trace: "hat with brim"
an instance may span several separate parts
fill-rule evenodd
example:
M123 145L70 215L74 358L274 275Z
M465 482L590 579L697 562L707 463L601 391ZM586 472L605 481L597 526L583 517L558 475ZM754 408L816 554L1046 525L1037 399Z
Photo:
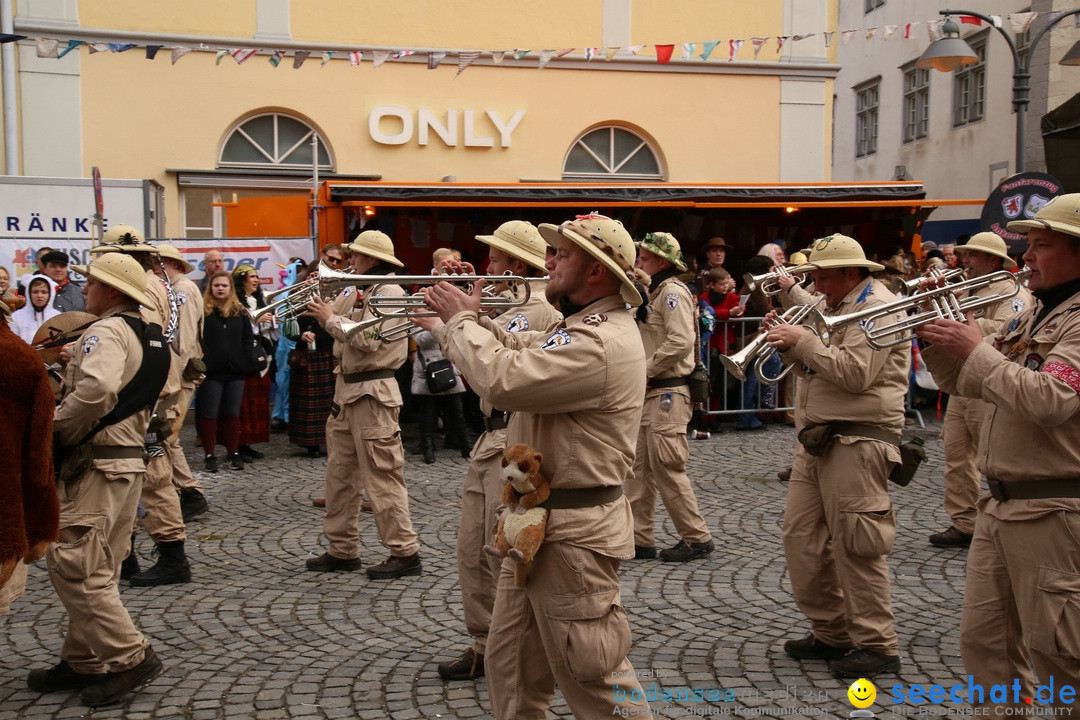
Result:
M1035 215L1029 220L1021 220L1009 222L1007 226L1008 230L1024 233L1036 228L1043 228L1073 236L1080 237L1080 193L1070 193L1053 198L1037 211Z
M624 301L632 307L640 306L643 300L635 284L634 265L636 258L636 248L631 237L619 221L597 214L589 214L557 225L544 223L538 226L540 234L548 244L558 250L564 241L569 240L607 267L621 282L620 293Z
M535 226L526 221L512 220L502 224L490 235L475 235L476 239L507 254L513 258L523 261L532 267L541 270L546 270L546 245L543 238Z
M147 308L156 308L155 304L147 293L147 285L146 272L138 261L121 252L112 252L95 259L88 265L73 265L72 269L77 273L105 284L119 291Z
M158 253L158 248L147 243L141 232L132 226L120 224L113 227L107 231L102 239L102 243L92 248L90 253L101 253L115 251L128 252L139 252Z
M687 268L683 260L680 245L674 236L666 232L658 232L654 233L648 233L642 241L638 243L638 247L648 251L670 262L681 271L685 272Z
M716 247L724 249L728 249L729 247L723 237L714 237L709 240L704 246L703 250L707 250L710 248Z
M343 247L347 252L363 254L391 264L397 267L404 267L404 264L395 257L393 242L389 236L379 231L369 230L361 233L350 243L344 245Z
M839 234L835 234L813 241L810 250L809 263L820 269L855 267L865 267L872 271L880 271L884 269L883 265L867 260L860 244L852 238Z
M955 252L976 251L995 256L1003 260L1003 269L1014 269L1018 264L1009 256L1007 246L1003 238L992 232L987 231L975 234L964 244L955 248Z
M194 268L194 265L183 258L177 248L170 244L162 244L156 247L162 259L171 259L180 263L184 274L191 272Z

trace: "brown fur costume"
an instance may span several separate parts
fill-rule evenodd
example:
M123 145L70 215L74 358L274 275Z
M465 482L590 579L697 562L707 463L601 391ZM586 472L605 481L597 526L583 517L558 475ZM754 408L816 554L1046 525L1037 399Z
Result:
M59 510L52 465L52 430L55 404L43 363L35 351L9 328L5 319L0 316L0 416L3 420L3 428L0 432L0 586L4 585L17 563L25 559L37 560L58 534Z
M506 449L502 460L503 474L506 480L503 495L507 510L499 519L494 547L485 545L485 551L497 557L510 557L519 563L514 570L516 587L525 587L528 572L545 535L549 511L538 506L549 498L550 492L549 482L539 473L543 454L528 445L518 443Z

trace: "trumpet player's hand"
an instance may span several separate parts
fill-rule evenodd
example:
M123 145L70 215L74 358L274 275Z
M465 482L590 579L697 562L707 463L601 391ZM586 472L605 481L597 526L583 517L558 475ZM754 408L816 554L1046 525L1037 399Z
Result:
M470 312L479 313L482 288L482 283L475 283L471 294L467 294L459 287L447 281L442 281L422 290L427 305L436 312L442 321L446 322L455 315L461 312Z
M786 351L795 346L799 341L806 330L803 326L786 323L780 323L770 327L767 331L767 336L769 345L782 352Z
M331 304L323 299L317 294L313 294L307 305L307 311L305 314L315 318L324 329L329 319L333 315Z
M441 318L431 316L410 317L413 324L429 332L438 326L443 324Z
M453 275L475 275L476 273L473 264L465 261L443 261L440 266L432 271L432 274L437 276L446 274Z
M917 328L915 332L917 336L931 343L936 347L949 354L961 360L965 360L971 352L983 342L982 330L970 311L964 314L967 321L963 323L946 319L937 319L929 322Z
M798 283L800 278L789 274L787 275L781 275L776 278L776 282L785 292Z

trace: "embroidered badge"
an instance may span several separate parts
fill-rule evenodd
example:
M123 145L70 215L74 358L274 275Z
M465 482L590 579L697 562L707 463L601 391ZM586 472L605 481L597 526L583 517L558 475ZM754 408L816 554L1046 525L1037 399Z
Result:
M1042 371L1047 373L1063 382L1076 392L1080 393L1080 370L1059 361L1052 361L1047 363L1042 367Z
M99 342L99 338L96 336L92 336L84 340L82 348L84 356L88 356L93 350Z
M1024 365L1028 370L1037 371L1043 363L1043 358L1037 354L1033 353L1027 356L1025 360Z
M177 301L178 305L184 305L188 299L188 295L186 291L180 291L176 293Z
M1045 326L1043 332L1046 334L1051 334L1057 329L1057 323L1052 323L1054 324L1049 324Z
M674 309L677 307L679 300L678 295L674 293L670 293L665 296L665 303L670 309Z
M1019 318L1013 318L1010 322L1006 329L1006 333L1010 333L1014 331L1019 325Z
M595 313L585 316L582 320L582 322L587 325L593 327L597 327L608 319L605 314Z
M1021 298L1013 298L1011 302L1011 307L1014 313L1019 313L1023 311L1025 307L1025 301Z
M506 327L507 332L515 333L528 330L529 326L528 320L524 314L518 313L510 320Z
M551 349L567 345L571 342L571 336L566 330L560 328L545 341L541 348L542 349Z
M872 289L872 285L868 284L864 289L857 299L855 303L864 303L869 297L871 293Z
M873 329L875 325L875 321L872 319L866 319L858 322L860 326L864 331L868 331Z

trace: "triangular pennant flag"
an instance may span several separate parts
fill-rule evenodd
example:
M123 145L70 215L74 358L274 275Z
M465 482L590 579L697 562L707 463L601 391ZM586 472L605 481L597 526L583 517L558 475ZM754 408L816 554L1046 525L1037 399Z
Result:
M428 52L428 69L431 70L435 69L447 55L447 51L440 51L436 52Z
M1002 19L1000 15L995 15L991 14L990 17L993 23L994 27L1001 28L1003 24Z
M219 49L216 53L215 61L215 65L219 65L221 61L224 57L230 53L229 49L223 48L224 49Z
M757 37L752 37L751 41L753 48L753 58L756 60L762 48L765 44L767 42L767 38Z
M816 33L809 33L805 34L799 34L792 36L792 41L800 41L809 37L813 37Z
M778 47L777 48L777 54L781 53L782 48L785 43L789 38L789 36L777 36Z
M325 66L334 56L334 51L323 51L323 58L321 62L320 66Z
M688 61L692 59L694 53L696 48L694 43L682 43L682 58L684 61Z
M234 58L238 64L242 64L260 51L254 48L236 48L230 53Z
M656 45L655 50L658 64L666 64L670 63L671 58L674 48L674 44L667 44L663 45Z
M147 45L145 49L145 53L146 59L151 60L155 59L157 52L164 46L158 45Z
M108 48L111 52L118 53L124 52L133 48L137 46L133 43L107 43Z
M914 23L910 22L905 24L904 37L905 39L909 39L911 37L911 33Z
M350 65L357 66L361 64L363 55L362 51L349 51L348 54ZM382 63L380 61L374 65L377 67ZM382 59L385 60L385 57Z
M978 26L982 26L982 21L980 18L970 15L960 15L960 20L962 24L969 24Z
M87 45L89 46L90 54L101 52L105 52L109 50L108 43L91 43Z
M597 52L598 48L587 47L584 51L585 57L587 61L590 61Z
M734 60L735 56L737 55L743 44L745 40L739 39L730 39L729 42L729 62Z
M273 50L269 58L269 62L274 68L278 67L282 60L285 56L286 52L285 50L277 49L278 50Z
M373 51L373 67L378 68L388 59L390 54L389 51Z
M701 56L700 56L702 60L707 60L715 48L719 43L719 41L708 41L703 43L703 50Z
M57 58L63 58L67 54L73 50L86 43L80 40L67 40L67 46L62 50L58 52Z
M560 58L572 52L573 52L574 48L565 48L556 52L555 57Z
M501 64L505 58L506 51L492 51L492 58L493 64Z
M870 28L869 28L865 37L868 40L872 39L876 33L876 32L878 28L874 27Z
M641 45L637 45L633 46L628 46L627 50L629 51L631 55L638 55L645 46Z
M513 56L515 60L520 60L527 56L531 51L527 49L515 49Z
M293 64L292 65L294 69L299 69L310 55L312 51L300 50L296 50L294 54Z
M855 30L846 30L841 32L843 42L846 44L848 43L855 32Z
M610 47L605 49L605 60L610 61L617 55L621 48L617 47Z
M414 50L400 50L392 53L391 58L392 60L396 60L413 55L417 52Z
M28 38L24 35L6 33L0 33L0 44L5 43L15 42Z
M823 33L824 40L826 48L831 47L835 33L835 31L832 31Z
M551 60L555 53L555 50L544 50L540 52L539 59L539 63L538 68L543 69L547 63Z
M894 24L884 26L885 35L884 33L885 39L888 39L896 30L898 26Z
M1024 12L1020 13L1012 13L1009 17L1013 32L1017 34L1021 34L1027 31L1031 24L1038 14L1037 12Z
M470 51L468 52L459 52L458 54L459 60L457 72L455 77L459 76L470 65L479 57L480 52L476 51Z
M171 48L171 64L175 65L177 61L185 55L191 52L193 48L182 46L176 46Z
M933 42L940 39L944 36L942 28L945 21L941 20L939 21L932 21L927 23L927 28L929 41Z
M35 41L37 57L42 58L57 58L59 41L52 38L37 38Z

